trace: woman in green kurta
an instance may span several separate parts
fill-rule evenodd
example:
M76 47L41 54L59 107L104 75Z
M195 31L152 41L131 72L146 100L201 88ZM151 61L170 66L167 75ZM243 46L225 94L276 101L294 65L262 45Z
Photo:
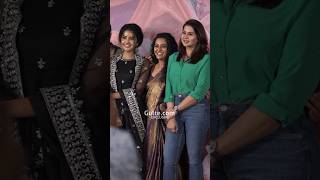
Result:
M214 62L212 67L213 101L215 107L213 124L214 146L214 156L215 160L222 158L224 163L224 170L229 179L271 179L275 180L282 179L307 179L308 173L312 171L312 178L318 179L316 169L319 158L319 152L314 139L313 128L303 112L304 107L308 99L312 94L320 78L319 66L320 48L319 44L320 36L320 26L318 22L320 15L317 10L320 5L319 0L298 0L294 1L286 0L214 0L213 5L213 56ZM313 157L311 162L308 157ZM218 134L219 131L224 133Z
M165 136L164 157L164 167L163 178L166 180L173 180L177 179L177 164L180 158L181 152L185 143L187 148L189 168L189 180L203 180L202 159L201 154L209 124L209 105L204 98L210 86L210 60L207 49L207 37L203 26L199 21L191 19L184 24L179 45L179 51L169 57L166 82L165 97L164 102L167 102L167 128Z

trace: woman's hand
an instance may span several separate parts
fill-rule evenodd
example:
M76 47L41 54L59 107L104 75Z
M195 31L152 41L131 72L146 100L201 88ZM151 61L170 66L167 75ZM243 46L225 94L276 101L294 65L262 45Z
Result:
M309 109L308 114L311 119L316 123L319 125L320 125L320 93L317 93L313 95L310 99L307 105L307 106Z
M167 108L166 105L166 103L161 103L159 106L159 108L161 112L165 112Z
M173 117L174 119L177 112L172 108L168 108L166 111L166 116L168 121L172 119Z
M115 99L120 99L121 97L119 93L117 92L115 93L111 93L111 96Z
M27 98L23 98L19 99L15 99L11 100L3 101L0 102L0 112L2 117L5 116L12 119L18 118L33 117L34 115L34 113L33 108L29 99Z
M150 63L152 64L153 63L152 58L152 57L150 54L149 56L145 56L145 60L146 58L149 62Z
M175 133L177 133L178 129L177 123L175 118L172 118L168 120L167 123L167 128L171 131Z

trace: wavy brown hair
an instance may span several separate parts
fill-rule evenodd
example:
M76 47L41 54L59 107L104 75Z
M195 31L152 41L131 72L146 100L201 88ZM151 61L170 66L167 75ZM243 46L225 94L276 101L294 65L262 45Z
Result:
M194 19L189 19L191 20L186 21L182 28L183 30L185 26L191 26L193 29L197 37L198 41L196 46L193 51L191 55L191 61L188 63L195 64L202 59L204 55L208 53L208 41L206 33L204 28L202 24L198 21ZM179 50L178 48L179 54L177 58L177 61L181 61L179 60L186 55L186 48L184 47L180 37L179 46Z

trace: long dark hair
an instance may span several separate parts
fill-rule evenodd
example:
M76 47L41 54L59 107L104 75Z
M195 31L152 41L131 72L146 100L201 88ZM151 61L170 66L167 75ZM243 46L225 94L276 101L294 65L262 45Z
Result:
M202 24L198 21L194 19L189 19L191 20L186 21L182 28L182 30L183 30L185 26L191 26L193 29L197 37L198 41L198 42L191 55L191 59L188 63L195 64L202 59L204 55L208 53L208 41L206 33L204 28ZM177 61L181 61L179 60L186 55L186 48L184 47L180 37L179 46L179 54L177 58Z
M162 38L166 40L167 46L167 54L165 58L165 66L163 67L164 71L163 76L164 80L166 79L167 69L168 60L169 56L173 54L173 53L177 51L178 47L177 43L174 37L169 33L158 33L153 39L151 46L151 50L150 50L153 63L156 64L158 63L158 60L155 55L154 52L155 43L157 39ZM161 95L161 97L164 97L165 95L165 91L163 91Z
M157 39L162 38L166 40L167 46L167 55L165 59L166 64L167 66L168 59L170 55L177 51L177 48L178 46L176 42L174 37L169 33L158 33L154 38L151 45L151 51L150 49L152 59L154 64L157 64L158 62L158 60L155 55L154 52L155 43Z

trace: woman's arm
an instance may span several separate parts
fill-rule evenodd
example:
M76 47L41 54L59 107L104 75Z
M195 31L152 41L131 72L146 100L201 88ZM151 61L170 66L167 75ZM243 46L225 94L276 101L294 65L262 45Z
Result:
M173 109L174 105L174 103L172 102L167 102L167 109Z
M117 99L121 99L120 93L118 92L114 92L116 93L111 93L112 98Z
M173 110L174 104L169 102L168 104L167 102L167 119L169 120L175 117L175 116L177 112L174 111L178 110L176 111L182 111L196 104L197 104L197 100L190 96L187 96L178 106L177 104L178 109L174 109Z
M21 99L17 99L4 101L0 102L1 115L2 117L15 118L19 118L30 117L34 116L34 112L29 99L27 98L23 98Z
M277 71L277 75L271 84L268 92L263 92L257 96L251 107L238 118L217 140L217 152L223 155L227 155L236 151L247 145L255 142L268 135L272 134L280 125L285 126L297 120L303 112L303 108L307 101L314 91L319 80L319 65L320 67L319 55L320 49L318 43L320 26L315 23L319 17L318 12L314 5L320 3L317 1L308 1L306 5L301 11L296 20L287 34L286 41L279 64Z
M174 101L172 91L172 87L171 82L169 78L170 78L171 64L175 59L173 58L176 56L172 55L171 55L168 60L168 63L166 76L165 93L164 102L167 103L167 108L172 108L174 105Z
M236 151L241 148L249 144L253 143L262 138L270 134L280 127L279 123L271 118L271 117L255 108L255 107L251 106L248 110L239 117L231 127L224 132L222 136L217 139L217 148L216 150L219 155L226 155Z
M207 55L204 55L203 59L198 63L203 62L201 65L199 72L199 76L198 77L196 86L194 88L189 94L192 98L198 101L200 101L204 99L210 87L210 57L207 53Z
M187 96L178 106L178 111L182 111L188 108L189 107L193 106L193 105L197 104L198 101L191 96Z

